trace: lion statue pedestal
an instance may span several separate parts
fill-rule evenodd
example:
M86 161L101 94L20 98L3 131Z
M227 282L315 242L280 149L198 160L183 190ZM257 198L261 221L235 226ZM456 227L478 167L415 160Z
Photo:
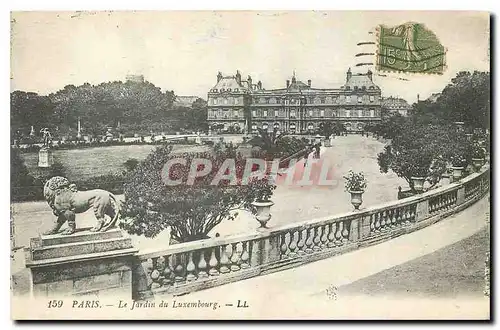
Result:
M64 177L53 177L44 185L44 194L47 201L57 219L50 230L36 238L31 239L26 265L31 270L32 278L32 292L34 296L78 296L88 294L102 296L111 295L114 299L118 296L128 299L132 299L132 268L134 264L134 255L138 250L133 247L130 237L116 226L119 215L119 207L115 197L109 192L102 190L79 191ZM91 208L93 209L96 220L95 227L76 229L75 214L84 212ZM66 221L69 227L60 234L59 230Z
M115 228L104 232L92 232L88 230L82 230L70 235L57 234L51 235L44 235L31 239L26 265L31 271L33 295L38 297L75 296L87 294L95 294L99 296L110 296L114 298L118 296L131 299L132 295L132 269L134 262L134 255L139 250L133 247L130 237L122 230Z

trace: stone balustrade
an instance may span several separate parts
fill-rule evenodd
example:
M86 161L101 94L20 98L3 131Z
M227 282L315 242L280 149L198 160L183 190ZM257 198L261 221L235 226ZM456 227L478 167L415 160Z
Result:
M250 234L217 238L172 245L165 249L144 253L139 251L133 273L133 299L146 299L156 294L178 295L289 268L381 242L423 228L465 208L477 201L489 191L490 169L486 168L452 184L426 192L422 194L349 213L325 217L263 230Z

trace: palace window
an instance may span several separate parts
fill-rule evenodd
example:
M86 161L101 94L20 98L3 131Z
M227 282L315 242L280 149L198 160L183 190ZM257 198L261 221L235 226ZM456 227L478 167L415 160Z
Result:
M369 96L370 102L374 102L374 98L375 99L373 95L371 95Z
M346 110L345 113L345 117L350 117L351 116L350 111L351 110Z
M212 101L212 102L215 106L217 103L217 99L214 98Z
M349 95L344 96L346 97L346 102L348 102L348 104L351 100L351 96Z
M238 98L234 98L234 104L238 104Z
M228 104L228 100L226 97L224 100L224 104L227 105Z
M325 113L325 111L323 110L320 111L320 116L323 117L324 117Z
M257 113L256 110L252 110L252 117L257 117Z
M275 98L275 102L276 104L280 104L280 100L277 96L277 98Z
M267 117L267 110L263 110L263 116L266 117Z
M358 96L358 103L362 103L362 96Z
M234 117L238 117L239 115L239 111L238 110L234 110Z
M313 110L309 110L309 117L313 117Z
M321 98L320 102L322 103L320 104L324 104L325 102L325 98Z
M295 117L296 116L295 111L296 110L290 110L290 117Z
M266 98L266 104L269 104L270 102L270 98Z
M275 117L278 117L279 113L278 110L275 110L274 113Z

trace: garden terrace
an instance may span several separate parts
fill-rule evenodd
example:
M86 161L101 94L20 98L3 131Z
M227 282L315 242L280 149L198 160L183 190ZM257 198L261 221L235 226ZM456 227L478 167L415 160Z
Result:
M489 192L490 169L485 167L480 172L472 174L458 182L411 197L364 209L360 211L330 216L263 230L250 234L223 237L173 245L165 249L137 253L137 264L133 272L134 299L145 299L157 294L178 295L224 284L297 266L382 242L421 229L470 206Z

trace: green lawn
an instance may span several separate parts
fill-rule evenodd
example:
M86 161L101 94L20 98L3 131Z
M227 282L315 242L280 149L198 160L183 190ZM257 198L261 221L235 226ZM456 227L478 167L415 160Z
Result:
M65 169L67 176L70 180L79 180L91 177L113 173L120 173L124 170L123 163L130 158L135 158L142 161L157 146L151 145L131 145L127 146L113 146L66 150L53 150L54 161L62 163ZM21 154L30 172L36 171L38 164L38 153L35 152ZM197 151L205 150L205 147L190 145L173 145L175 151L182 151L186 150Z

